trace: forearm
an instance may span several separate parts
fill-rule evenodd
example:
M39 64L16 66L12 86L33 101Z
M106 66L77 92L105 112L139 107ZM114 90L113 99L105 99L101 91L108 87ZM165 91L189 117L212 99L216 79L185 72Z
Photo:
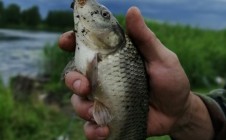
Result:
M200 97L192 93L190 93L190 101L189 106L186 112L176 123L171 133L171 135L174 139L179 140L212 140L214 135L214 131L209 113L205 105L201 99L200 98Z

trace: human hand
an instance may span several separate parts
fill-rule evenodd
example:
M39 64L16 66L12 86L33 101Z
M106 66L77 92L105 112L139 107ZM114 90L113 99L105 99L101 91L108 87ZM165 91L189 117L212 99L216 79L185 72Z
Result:
M138 48L142 55L143 55L149 80L151 92L150 93L150 108L148 120L148 136L168 134L180 138L182 133L178 133L178 129L182 129L191 122L190 118L193 114L192 113L193 109L202 110L202 113L208 113L201 100L190 91L189 81L176 55L165 47L154 34L145 24L143 19L138 9L136 8L129 8L126 18L127 32L130 37ZM110 130L106 127L100 127L93 122L92 111L93 102L87 100L86 96L90 93L89 82L86 77L76 72L69 72L65 77L65 82L68 87L76 93L72 96L71 101L78 115L87 121L84 127L87 138L91 140L104 139L108 136ZM61 48L68 50L74 50L75 41L73 32L69 32L62 35L59 42ZM209 121L207 116L206 120ZM195 102L197 105L193 105ZM192 137L188 137L189 140Z

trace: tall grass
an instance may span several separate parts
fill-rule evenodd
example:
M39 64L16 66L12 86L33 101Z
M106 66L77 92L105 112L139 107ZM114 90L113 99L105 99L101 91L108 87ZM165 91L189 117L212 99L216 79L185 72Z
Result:
M14 105L12 97L8 89L6 89L3 85L1 79L0 81L0 139L4 139L4 138L9 136L11 135L11 131L10 131L9 127L5 127L7 126L12 122L10 122L12 118L12 116L11 115L13 111L13 107Z

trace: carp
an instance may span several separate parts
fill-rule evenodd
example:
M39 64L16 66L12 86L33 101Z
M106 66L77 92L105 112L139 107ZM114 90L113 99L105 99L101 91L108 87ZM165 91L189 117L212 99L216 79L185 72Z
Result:
M147 117L149 109L149 90L147 77L144 63L137 49L128 36L124 32L117 20L109 10L104 6L100 4L95 0L75 0L71 5L74 10L74 30L76 38L76 42L75 57L66 67L63 73L67 73L69 71L75 70L86 76L90 80L92 93L89 99L94 101L93 117L96 123L101 126L109 125L110 135L106 140L142 140L146 139L147 132Z

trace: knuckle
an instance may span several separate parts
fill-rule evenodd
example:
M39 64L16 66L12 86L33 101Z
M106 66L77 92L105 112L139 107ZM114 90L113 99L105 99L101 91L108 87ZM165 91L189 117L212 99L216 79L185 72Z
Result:
M177 54L171 51L171 56L172 58L175 62L179 62L179 59L177 55L175 55Z
M166 57L164 59L165 64L167 64L169 66L175 66L179 64L180 64L178 56L176 55L177 54L171 51L170 52L169 50L168 55L166 55Z

